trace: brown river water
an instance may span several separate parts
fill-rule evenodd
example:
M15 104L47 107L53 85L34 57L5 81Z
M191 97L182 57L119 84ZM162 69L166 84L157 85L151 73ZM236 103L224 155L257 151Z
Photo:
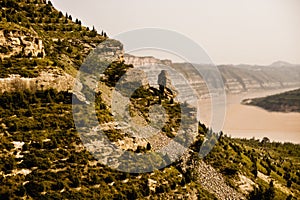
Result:
M274 90L254 92L235 95L227 95L226 110L226 115L224 121L223 130L224 134L232 137L245 138L253 138L260 139L264 137L268 137L271 141L288 142L296 143L300 144L300 113L292 113L270 112L258 107L254 106L243 105L240 103L243 99L259 97L263 97L269 95L275 94L293 89L282 89L280 90ZM201 112L200 115L200 120L206 124L210 124L211 115L211 111L210 100L201 100L199 104Z

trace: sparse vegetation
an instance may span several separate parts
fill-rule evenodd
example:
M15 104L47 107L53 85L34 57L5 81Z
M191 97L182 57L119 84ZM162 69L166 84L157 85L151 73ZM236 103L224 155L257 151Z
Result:
M139 175L118 172L100 164L91 164L96 161L91 154L83 148L80 138L75 129L72 118L71 101L71 93L65 92L57 92L54 90L46 90L33 93L29 91L20 91L12 93L5 93L0 95L0 110L1 116L0 123L2 124L0 128L1 147L0 168L0 181L2 186L0 190L1 199L20 198L27 195L34 199L73 198L97 199L101 198L116 199L122 198L129 199L143 198L150 195L159 197L167 194L174 195L176 191L183 194L183 191L190 192L196 188L199 196L205 199L211 199L212 195L208 192L204 190L198 185L194 187L191 182L188 184L182 184L181 172L173 165L162 170L158 170L153 174L147 173ZM24 142L20 147L16 148L12 142ZM154 185L150 185L149 179L157 181ZM28 170L28 174L22 174L22 170Z
M238 178L238 174L242 174L250 178L254 183L258 184L253 192L251 192L249 197L250 199L285 199L291 194L295 197L299 196L300 186L300 178L297 174L300 166L300 159L299 155L300 149L300 145L289 143L269 142L265 143L263 140L249 139L251 140L243 139L235 139L225 136L220 138L219 142L217 144L204 160L209 163L215 168L227 177L228 182L232 187L236 187L236 181ZM271 180L273 181L274 198L261 197L268 194L269 184ZM270 181L266 182L268 180L262 180L262 176L257 173L261 173L269 177ZM288 188L284 193L282 188ZM258 198L257 195L263 195Z

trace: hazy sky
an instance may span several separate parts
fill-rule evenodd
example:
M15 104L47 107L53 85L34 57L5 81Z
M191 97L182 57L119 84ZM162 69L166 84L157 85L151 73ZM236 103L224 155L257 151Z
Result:
M293 63L300 63L300 0L105 0L51 0L55 7L72 15L73 19L78 18L82 20L83 24L92 27L94 24L98 31L104 30L112 37L122 32L145 27L154 27L172 30L183 34L192 39L204 48L215 64L237 64L241 63L250 64L270 64L275 61L281 60Z

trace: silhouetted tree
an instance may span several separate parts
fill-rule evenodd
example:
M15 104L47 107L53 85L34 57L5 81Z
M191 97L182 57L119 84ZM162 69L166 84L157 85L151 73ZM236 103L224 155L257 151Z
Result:
M151 144L149 143L148 142L146 148L148 151L151 150Z
M287 180L287 186L289 189L292 185L292 182L289 178L289 180Z
M265 195L265 199L268 200L273 200L275 196L275 191L273 179L271 182L270 180L269 187L266 192Z
M61 11L60 10L58 17L61 18L63 17L63 15Z
M270 143L270 139L268 137L264 137L261 141L262 144L265 144Z

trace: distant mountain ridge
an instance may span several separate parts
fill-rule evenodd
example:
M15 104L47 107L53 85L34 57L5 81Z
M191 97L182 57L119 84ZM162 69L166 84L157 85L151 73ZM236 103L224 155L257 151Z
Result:
M274 62L269 66L282 67L295 65L284 61L275 61L277 62Z

